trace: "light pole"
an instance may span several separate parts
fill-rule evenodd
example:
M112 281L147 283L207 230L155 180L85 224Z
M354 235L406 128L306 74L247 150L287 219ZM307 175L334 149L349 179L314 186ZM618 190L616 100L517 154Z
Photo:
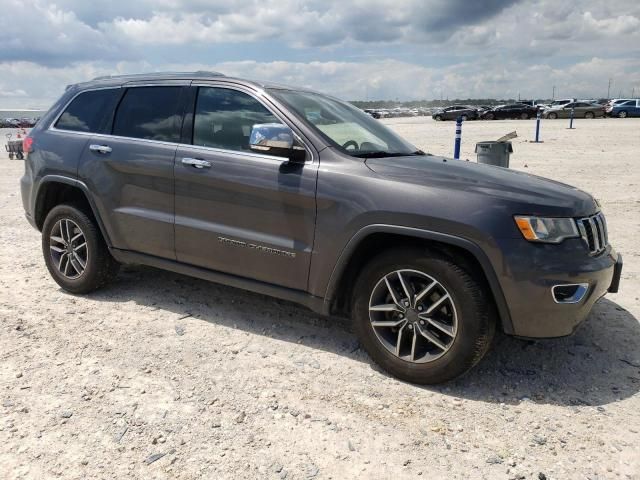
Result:
M555 91L556 89L555 84L553 87L552 100L555 100Z
M611 98L610 97L610 91L612 80L612 78L609 78L608 84L607 99Z

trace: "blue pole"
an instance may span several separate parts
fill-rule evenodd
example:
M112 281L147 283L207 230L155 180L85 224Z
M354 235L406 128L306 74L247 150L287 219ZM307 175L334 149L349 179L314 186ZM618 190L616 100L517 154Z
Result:
M569 129L573 129L574 112L574 108L572 106L570 114L570 122Z
M455 145L454 143L454 159L460 159L461 135L462 123L463 121L461 116L459 116L456 120Z
M539 111L537 112L536 123L536 128L535 139L535 143L539 143L540 124L541 118L541 112Z

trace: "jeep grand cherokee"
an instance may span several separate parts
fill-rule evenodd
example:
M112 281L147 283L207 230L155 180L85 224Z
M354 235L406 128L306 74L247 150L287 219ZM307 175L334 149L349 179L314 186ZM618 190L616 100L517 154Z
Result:
M70 86L25 140L25 173L20 182L27 219L41 232L44 259L53 279L66 291L84 295L114 278L120 263L144 264L298 302L321 314L351 317L360 342L373 359L396 376L415 383L438 383L462 374L478 362L489 348L495 329L523 337L553 337L571 334L603 294L617 291L622 262L608 241L606 221L597 202L588 194L567 185L515 171L426 154L353 106L334 98L311 91L199 72L190 74L157 74L108 77Z

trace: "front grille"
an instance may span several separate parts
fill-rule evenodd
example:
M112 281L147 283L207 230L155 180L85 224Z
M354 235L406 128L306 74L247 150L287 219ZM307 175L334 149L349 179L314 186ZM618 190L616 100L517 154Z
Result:
M596 255L604 251L608 244L608 236L606 222L605 218L601 211L592 216L577 219L577 225L582 239L588 248L591 255Z

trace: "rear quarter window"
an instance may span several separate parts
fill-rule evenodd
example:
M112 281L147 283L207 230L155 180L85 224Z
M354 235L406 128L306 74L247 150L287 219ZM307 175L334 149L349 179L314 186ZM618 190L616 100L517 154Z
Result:
M94 133L101 133L108 129L107 122L111 117L115 104L120 93L120 88L112 89L114 88L90 91L81 93L72 100L55 124L55 128L63 130L72 131Z

